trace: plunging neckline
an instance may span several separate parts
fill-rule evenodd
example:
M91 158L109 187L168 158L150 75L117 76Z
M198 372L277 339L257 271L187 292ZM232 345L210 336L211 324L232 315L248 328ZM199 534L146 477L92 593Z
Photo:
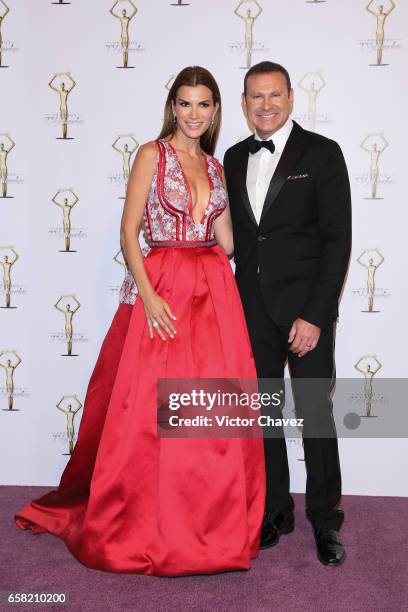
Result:
M192 199L192 194L190 186L185 173L179 156L176 150L170 141L165 141L171 148L176 158L182 174L184 183L186 187L188 194L189 199L188 204L188 213L190 217L195 225L202 225L205 220L206 214L211 202L211 198L213 190L213 183L209 171L208 156L204 151L203 154L205 159L206 169L209 187L209 196L207 204L204 209L202 217L199 221L196 221L193 216Z

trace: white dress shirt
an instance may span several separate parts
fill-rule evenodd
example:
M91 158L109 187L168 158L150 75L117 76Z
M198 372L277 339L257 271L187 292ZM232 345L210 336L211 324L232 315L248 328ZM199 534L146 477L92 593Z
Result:
M259 224L265 199L269 185L275 171L284 148L293 126L293 121L289 117L285 124L270 137L266 140L272 140L275 146L275 150L273 154L267 149L263 147L255 154L249 153L246 183L249 199L256 221ZM255 140L262 140L256 132L255 133Z

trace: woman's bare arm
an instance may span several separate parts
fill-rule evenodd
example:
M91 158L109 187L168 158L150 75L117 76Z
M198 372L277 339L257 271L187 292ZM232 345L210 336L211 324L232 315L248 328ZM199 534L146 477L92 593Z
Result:
M136 283L140 297L143 302L149 329L150 337L153 338L153 328L158 334L164 341L166 332L171 338L176 331L170 319L176 319L168 304L154 291L145 268L142 253L139 242L139 234L146 203L154 174L156 170L157 146L155 142L148 142L139 148L133 163L129 178L124 208L121 221L120 234L120 241L128 267Z
M128 182L126 197L121 221L120 234L121 244L130 270L135 280L139 293L142 298L148 293L153 291L144 266L142 253L139 242L139 235L142 218L156 165L157 146L153 141L141 146L134 160Z
M218 244L223 248L226 253L228 257L232 257L234 251L233 236L232 224L229 207L229 205L227 202L227 207L219 217L215 221L214 226L215 236ZM226 182L225 176L223 171L223 177L222 177L225 190L227 191Z
M227 256L230 257L233 255L234 249L233 238L232 225L229 207L227 204L227 207L215 221L214 226L215 235L217 242L224 250Z

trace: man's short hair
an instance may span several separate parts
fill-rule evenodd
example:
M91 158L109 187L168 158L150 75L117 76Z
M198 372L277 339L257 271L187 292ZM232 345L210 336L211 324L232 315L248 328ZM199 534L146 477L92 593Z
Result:
M291 89L291 82L289 74L287 70L280 64L268 61L263 61L252 66L247 72L244 79L244 96L247 92L247 83L248 79L251 75L258 74L265 74L269 73L278 72L284 75L289 93Z

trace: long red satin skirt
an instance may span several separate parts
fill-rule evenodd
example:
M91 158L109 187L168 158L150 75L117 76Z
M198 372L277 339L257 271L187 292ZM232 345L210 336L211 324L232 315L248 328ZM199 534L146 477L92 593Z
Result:
M243 312L232 270L223 250L216 246L188 248L154 248L144 261L154 289L168 302L177 318L175 323L177 334L174 340L150 339L142 301L138 297L134 305L120 304L102 346L88 387L77 441L58 488L31 502L15 515L16 525L36 533L49 532L62 538L74 556L86 566L108 571L174 576L248 569L259 551L259 540L265 500L265 477L263 438L165 438L157 436L156 378L256 378L256 372Z

